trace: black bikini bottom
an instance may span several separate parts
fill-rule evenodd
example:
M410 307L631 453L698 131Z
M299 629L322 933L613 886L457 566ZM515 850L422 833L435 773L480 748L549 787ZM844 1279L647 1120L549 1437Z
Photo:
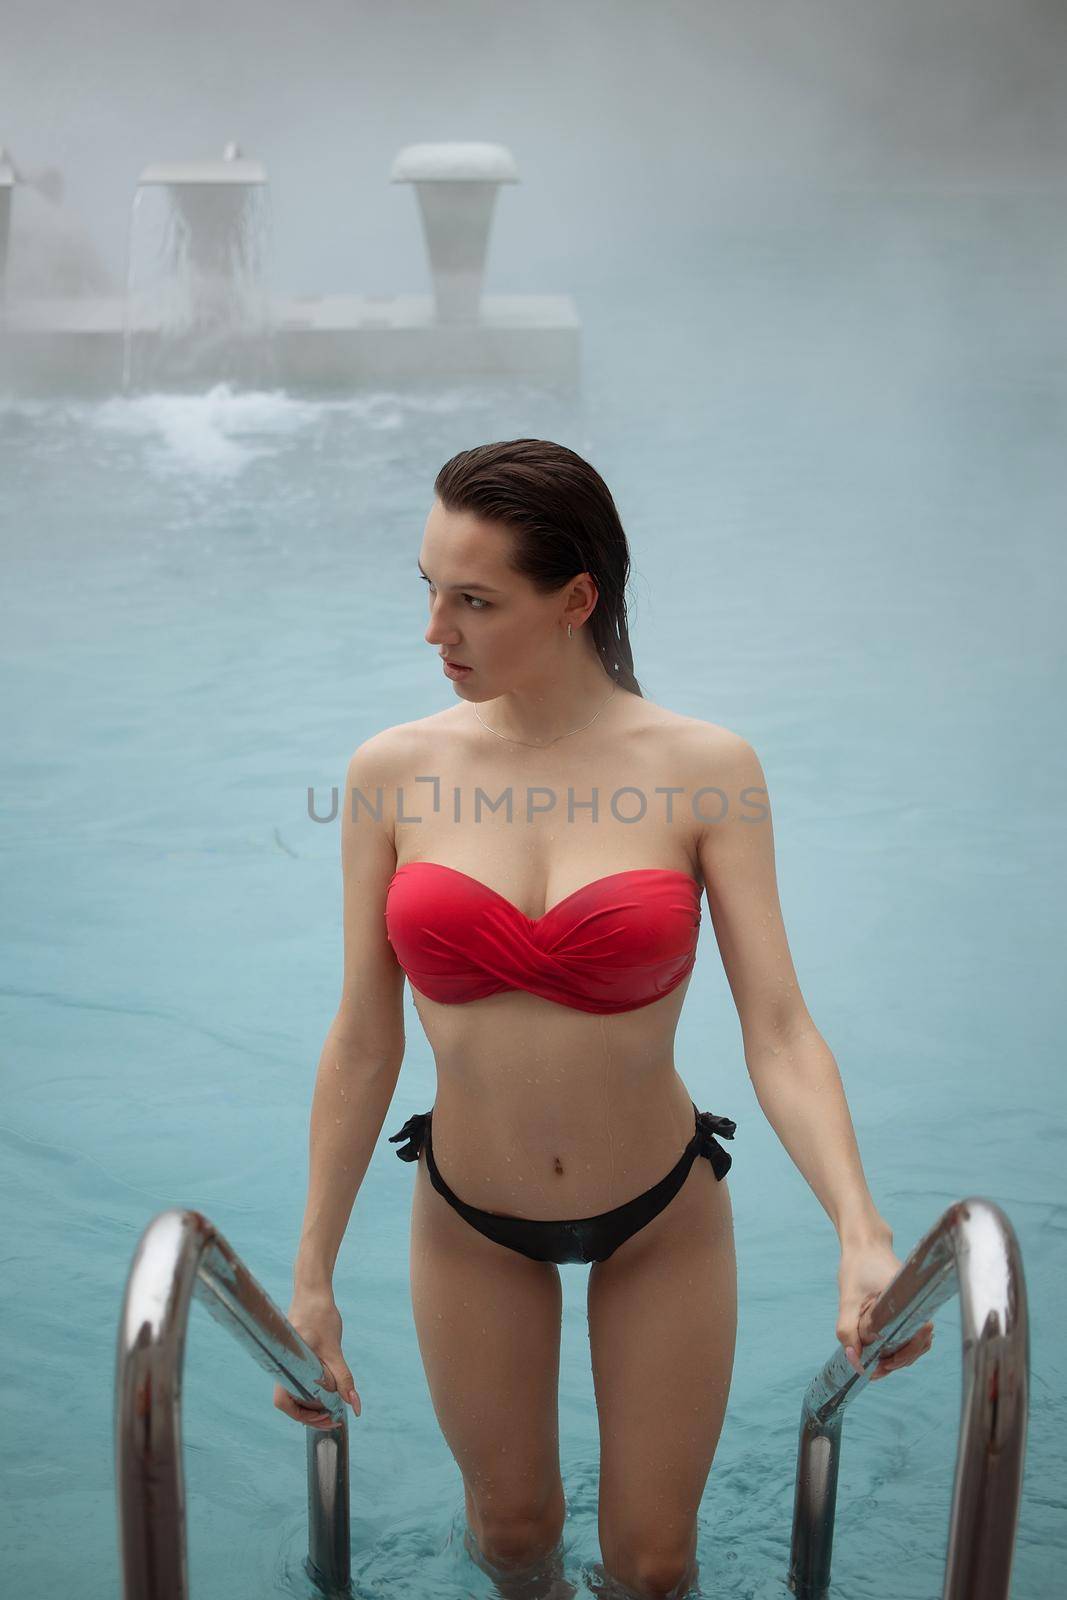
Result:
M697 1110L694 1103L696 1130L675 1167L661 1180L639 1196L611 1210L591 1217L563 1221L535 1220L482 1210L466 1204L447 1186L436 1165L432 1149L431 1126L432 1110L413 1115L388 1142L409 1141L395 1152L402 1160L417 1161L424 1144L429 1175L434 1188L471 1226L491 1240L536 1260L559 1263L586 1263L602 1261L661 1212L680 1190L698 1154L710 1160L717 1179L721 1180L732 1166L732 1157L713 1136L717 1133L732 1140L737 1125L730 1119Z

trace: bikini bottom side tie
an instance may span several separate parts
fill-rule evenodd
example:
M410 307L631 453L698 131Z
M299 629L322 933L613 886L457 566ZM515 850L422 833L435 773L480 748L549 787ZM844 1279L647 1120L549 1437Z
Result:
M594 1216L570 1220L535 1220L482 1210L465 1203L450 1189L437 1168L432 1149L431 1110L411 1116L397 1133L389 1136L389 1142L405 1141L395 1153L404 1161L417 1161L424 1147L428 1173L434 1188L469 1225L491 1240L535 1260L561 1264L605 1261L617 1248L663 1211L681 1188L697 1155L708 1158L719 1181L725 1177L733 1160L714 1135L733 1139L737 1124L729 1118L698 1110L694 1103L695 1131L676 1165L662 1180L640 1195L618 1207Z

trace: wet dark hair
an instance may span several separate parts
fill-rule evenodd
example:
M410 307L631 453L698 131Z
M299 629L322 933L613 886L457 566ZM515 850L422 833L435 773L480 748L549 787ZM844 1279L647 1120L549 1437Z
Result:
M543 593L553 593L584 570L597 584L598 598L587 624L606 672L623 688L638 696L644 695L635 676L627 623L626 590L630 567L629 544L609 489L593 467L570 449L547 440L520 439L486 444L458 453L443 465L435 479L434 492L448 512L466 512L509 527L514 536L509 565Z

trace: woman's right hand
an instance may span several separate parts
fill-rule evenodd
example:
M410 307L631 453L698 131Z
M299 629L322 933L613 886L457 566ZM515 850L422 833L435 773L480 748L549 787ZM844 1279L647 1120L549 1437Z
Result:
M351 1372L344 1358L341 1347L342 1320L330 1287L319 1290L296 1290L286 1314L290 1323L323 1363L326 1370L320 1387L338 1392L351 1404L356 1416L361 1415L361 1405ZM275 1384L273 1402L276 1408L307 1426L328 1429L335 1425L332 1416L317 1404L306 1404L299 1401L282 1384Z

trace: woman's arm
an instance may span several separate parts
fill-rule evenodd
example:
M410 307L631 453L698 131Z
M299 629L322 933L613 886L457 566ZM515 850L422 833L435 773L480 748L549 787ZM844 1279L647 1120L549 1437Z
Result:
M404 1055L403 974L386 936L384 909L386 890L396 865L390 804L394 789L389 760L391 729L361 744L349 762L341 814L341 851L343 886L344 970L341 999L320 1056L310 1116L308 1192L300 1242L293 1269L295 1289L328 1289L350 1215L391 1103ZM380 819L361 803L353 819L352 790L355 785L372 807L380 790L383 800Z
M337 1017L330 1028L320 1057L310 1113L308 1190L299 1246L293 1265L293 1287L299 1290L330 1288L338 1254L358 1191L364 1178L392 1100L403 1056L375 1058L368 1055L358 1040L346 1035Z
M711 916L742 1027L746 1063L762 1110L834 1224L841 1246L838 1280L839 1300L835 1332L853 1369L863 1373L862 1346L872 1340L868 1312L903 1266L892 1250L892 1230L878 1211L867 1185L836 1060L812 1021L800 991L783 924L776 879L771 815L764 774L748 742L721 728L703 732L702 784L715 785L726 796L721 820L705 824L698 846ZM884 1346L872 1376L876 1379L911 1363L931 1347L933 1324L928 1321L903 1345L888 1353Z
M791 958L778 895L771 814L764 775L756 753L744 739L726 729L705 725L701 730L700 784L715 786L726 798L708 797L701 804L706 816L725 814L704 824L697 844L713 926L741 1024L745 1059L762 1111L832 1221L843 1246L890 1243L893 1231L880 1215L866 1183L853 1126L836 1060L808 1013Z

